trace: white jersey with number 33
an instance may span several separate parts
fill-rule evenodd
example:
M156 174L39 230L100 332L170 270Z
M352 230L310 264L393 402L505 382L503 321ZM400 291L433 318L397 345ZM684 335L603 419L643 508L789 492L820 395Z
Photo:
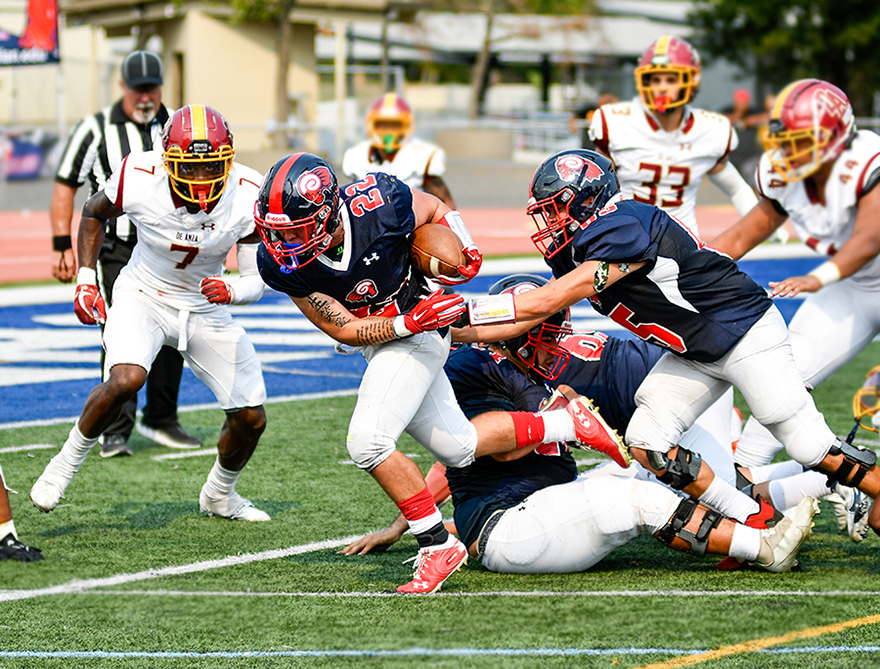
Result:
M174 308L192 312L207 311L215 307L200 292L199 284L203 278L221 273L223 261L237 241L255 231L253 209L262 178L258 172L243 165L233 164L224 192L209 214L202 211L192 214L174 201L160 152L151 151L129 155L104 187L104 193L113 204L127 213L138 229L138 241L130 261L122 271L122 276L130 276L146 294Z
M624 197L660 207L686 225L695 235L700 236L694 211L697 190L703 177L738 146L738 138L728 119L720 114L686 107L681 127L669 132L663 130L652 115L637 101L603 105L594 113L590 129L590 135L597 148L611 157L615 165Z

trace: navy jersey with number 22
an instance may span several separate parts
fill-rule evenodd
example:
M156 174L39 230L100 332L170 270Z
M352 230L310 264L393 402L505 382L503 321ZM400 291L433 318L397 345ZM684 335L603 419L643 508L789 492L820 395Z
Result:
M430 290L424 278L414 270L411 262L409 237L415 226L411 191L404 183L389 175L376 173L341 189L340 223L344 228L344 238L339 254L332 258L327 252L303 267L290 271L277 265L262 243L258 253L258 268L265 283L274 289L298 298L317 292L333 297L357 317L372 315L393 316L407 311Z

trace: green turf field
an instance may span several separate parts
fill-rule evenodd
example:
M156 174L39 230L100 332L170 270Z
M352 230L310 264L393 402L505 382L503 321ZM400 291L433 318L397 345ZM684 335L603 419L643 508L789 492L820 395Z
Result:
M662 666L843 668L880 666L880 536L855 544L836 529L831 508L825 504L801 556L801 569L790 574L714 571L715 558L697 558L673 552L648 536L637 539L585 574L558 576L513 576L488 573L475 560L449 579L439 595L408 598L391 593L412 574L403 561L416 553L415 540L408 536L385 554L356 558L336 554L345 539L388 524L397 512L370 477L347 462L344 438L354 398L268 405L269 425L237 489L274 518L271 523L238 523L199 516L197 496L214 459L209 455L156 461L153 456L181 454L133 437L135 457L104 460L92 452L57 510L45 516L32 507L26 493L56 449L0 450L8 485L20 493L11 499L21 539L42 549L47 559L39 564L0 563L0 667L637 667L663 662ZM851 399L868 369L880 361L880 344L875 343L814 393L832 428L845 436L851 425ZM0 448L63 442L69 426L0 430ZM209 444L218 436L222 411L185 413L184 423ZM406 436L400 447L427 471L431 460ZM862 430L856 439L876 446L877 435ZM721 648L718 659L698 654Z

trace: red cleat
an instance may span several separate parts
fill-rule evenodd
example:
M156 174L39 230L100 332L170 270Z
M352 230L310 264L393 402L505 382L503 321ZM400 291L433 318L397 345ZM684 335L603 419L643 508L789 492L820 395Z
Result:
M454 539L454 544L446 548L440 547L429 547L421 548L416 556L407 561L415 561L414 576L412 581L399 587L397 592L411 594L429 594L438 591L447 578L467 562L468 552L461 541Z
M593 450L606 454L620 466L626 469L630 464L632 459L629 450L619 435L605 421L594 406L589 398L580 395L567 405L566 409L573 419L578 447L588 450Z

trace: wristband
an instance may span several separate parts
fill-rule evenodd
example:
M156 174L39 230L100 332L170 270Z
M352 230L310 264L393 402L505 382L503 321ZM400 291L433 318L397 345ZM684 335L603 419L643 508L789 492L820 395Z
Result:
M471 326L512 323L516 321L514 296L508 292L500 294L479 297L470 299L468 312Z
M840 268L833 262L829 260L820 265L809 273L808 275L817 279L823 287L839 281L841 278Z
M459 212L455 210L451 210L441 218L440 223L451 229L456 235L462 244L464 248L477 248L466 226L465 225Z
M77 284L97 285L97 279L96 270L88 267L80 267L77 274Z
M399 315L394 317L393 322L393 330L396 337L400 339L410 336L413 334L405 325L405 315Z
M72 248L72 242L71 235L56 235L52 237L53 243L53 251L59 252L63 252Z

